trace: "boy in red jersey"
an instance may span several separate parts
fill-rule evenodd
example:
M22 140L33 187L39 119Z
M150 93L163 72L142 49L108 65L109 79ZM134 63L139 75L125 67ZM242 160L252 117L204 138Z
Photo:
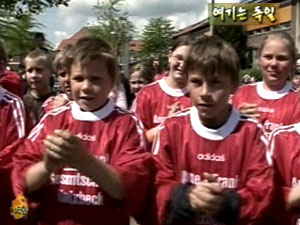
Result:
M73 101L66 105L51 111L42 118L38 125L34 128L25 142L22 151L19 151L15 158L15 167L13 173L14 189L17 196L24 193L29 201L33 199L38 200L40 204L37 217L40 224L84 224L88 225L99 224L113 225L118 224L129 224L129 215L135 214L143 201L147 188L151 164L150 154L144 151L140 127L137 120L132 114L117 107L107 97L117 79L117 63L106 43L100 39L90 37L83 43L78 42L71 48L70 71L70 82Z
M275 129L281 126L295 123L300 120L300 103L299 94L293 89L292 85L287 80L289 76L292 72L295 65L296 57L296 50L294 41L288 33L282 32L274 32L267 36L262 43L258 53L258 62L262 75L263 81L251 84L241 86L236 92L233 97L233 104L235 108L246 114L258 119L263 124L265 133L268 134Z
M176 40L169 56L169 60L170 68L168 76L143 87L138 94L134 103L133 104L132 109L143 123L146 133L147 139L151 144L157 131L157 126L164 121L166 117L182 109L190 106L190 101L186 87L186 81L183 74L184 59L188 53L192 40L188 37L183 37Z
M229 97L236 87L238 83L239 64L237 55L231 46L217 37L203 37L192 45L185 65L184 72L187 77L188 88L193 106L166 119L162 125L154 143L153 149L159 169L156 178L157 193L156 198L160 224L208 224L212 225L221 224L253 224L264 219L263 215L267 210L272 190L272 180L271 171L266 158L265 140L259 125L253 120L243 116L228 104ZM260 224L268 224L263 220Z

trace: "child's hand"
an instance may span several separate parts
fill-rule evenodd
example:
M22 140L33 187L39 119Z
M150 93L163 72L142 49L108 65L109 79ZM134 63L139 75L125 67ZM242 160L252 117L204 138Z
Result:
M297 186L293 188L292 187L288 196L287 202L287 206L289 210L294 210L298 211L300 208L300 186Z
M223 194L224 190L218 182L217 184L216 178L217 177L212 174L204 173L204 181L200 183L193 188L191 190L188 195L188 196L191 206L196 212L205 214L212 215L216 213L220 210L220 206L222 205L224 195Z
M260 114L258 110L258 106L257 104L247 103L241 103L243 104L239 105L238 109L240 112L241 113L254 119L258 120L260 116Z
M46 154L47 154L58 161L75 167L76 168L80 165L86 154L88 154L87 152L80 144L77 137L72 135L70 132L61 130L55 130L53 135L48 135L45 140L44 143L46 147Z
M55 158L50 155L52 154L49 154L49 151L45 145L45 147L44 162L46 170L50 173L54 172L54 173L58 171L63 167L63 163L58 160Z
M178 101L173 104L168 106L167 107L169 111L168 116L170 116L179 111L182 109L181 106L180 102Z

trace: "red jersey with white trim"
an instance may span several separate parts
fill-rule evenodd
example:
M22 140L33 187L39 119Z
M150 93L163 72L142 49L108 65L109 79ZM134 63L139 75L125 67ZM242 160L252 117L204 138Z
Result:
M8 91L0 86L0 151L5 147L11 144L16 140L25 136L26 127L25 118L25 110L24 105L21 99L17 96Z
M270 139L270 153L273 157L276 168L277 179L276 184L280 187L285 199L287 199L291 189L300 185L300 173L299 169L300 165L300 123L284 126L272 132ZM300 212L298 215L294 214L293 217L294 220L292 224L300 225Z
M1 182L0 189L0 224L8 224L9 218L9 208L13 197L10 177L11 175L12 162L12 158L14 154L16 149L14 147L19 141L20 139L24 137L29 125L26 121L25 110L24 105L21 99L17 96L10 92L5 89L0 85L0 178Z
M232 110L231 114L227 121L223 126L216 130L206 128L200 121L196 107L192 107L168 118L160 127L160 130L156 138L153 149L158 167L158 171L156 179L157 189L157 198L158 216L161 223L164 219L165 215L165 208L173 189L180 183L188 183L197 184L203 180L202 174L205 172L218 175L217 179L222 187L235 190L239 195L241 199L241 204L238 224L249 224L262 216L269 206L272 190L272 180L271 169L266 158L266 140L258 124L254 120L241 116L237 111ZM212 217L197 215L196 220L193 224L206 224L215 225L220 223L214 221Z
M60 99L65 99L65 101L61 106L65 105L71 100L69 100L67 95L65 93L62 93L58 94L59 95L49 97L42 105L41 108L41 117L45 114L49 112L55 108L53 105L53 104L57 97L62 98Z
M170 106L179 101L182 109L189 107L191 105L189 96L186 88L184 89L173 89L168 86L164 78L160 80L152 83L143 87L138 94L132 107L132 110L142 122L146 130L150 129L158 125L163 122L168 115L169 111L169 106Z
M144 150L143 143L142 130L139 128L138 121L133 115L115 106L111 99L104 107L97 111L93 112L82 112L76 102L71 102L67 105L54 110L45 115L29 135L22 148L15 156L15 165L12 177L15 194L23 193L24 189L24 175L28 168L34 164L42 160L44 151L42 142L45 138L47 134L53 134L54 129L61 129L70 131L80 139L82 143L95 157L111 166L119 174L123 192L123 202L116 201L98 187L96 183L88 177L81 174L77 169L68 167L63 168L60 172L51 174L48 185L42 189L40 195L39 224L61 224L65 225L82 224L90 225L97 224L118 225L128 224L129 220L129 214L134 214L140 207L144 199L149 180L151 164L151 155Z
M237 108L243 103L253 103L258 105L258 109L260 114L260 121L263 125L266 133L267 134L279 127L295 123L300 120L300 109L299 94L293 90L292 85L288 83L280 90L276 92L270 91L266 91L263 86L263 82L258 82L258 83L246 85L241 86L234 95L232 101L233 105Z

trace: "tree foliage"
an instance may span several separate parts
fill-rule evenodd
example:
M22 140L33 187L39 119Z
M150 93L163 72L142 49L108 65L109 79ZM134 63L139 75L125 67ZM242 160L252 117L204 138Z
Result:
M0 39L3 43L6 51L9 55L16 55L23 56L27 54L31 49L32 46L33 34L29 31L33 28L37 28L41 25L34 20L31 15L24 15L17 18L11 15L11 13L0 10Z
M32 28L40 26L32 17L28 15L25 16L25 15L18 19L12 18L5 18L8 20L5 22L9 22L9 26L1 26L0 29L0 39L2 39L4 43L7 53L11 55L25 55L31 50L32 46L33 35L30 31Z
M247 45L247 35L245 31L243 26L215 26L214 29L214 35L216 35L230 43L235 49L240 59L241 68L243 69L247 68L248 63L246 59Z
M26 15L31 14L37 14L42 12L46 8L53 7L57 7L61 5L68 6L69 1L71 0L1 0L0 5L0 10L2 10L13 13L18 16Z
M121 50L125 43L132 39L132 37L134 30L134 25L128 18L127 13L121 11L121 7L124 0L107 0L94 6L95 13L97 17L97 23L87 26L92 35L98 36L102 38L110 44L114 51L115 55L120 55Z
M175 32L170 20L161 17L159 18L152 18L144 28L142 32L141 39L143 43L140 53L140 57L144 62L149 63L154 57L158 59L162 65L167 65L167 55L169 54L169 50L172 44L172 37Z

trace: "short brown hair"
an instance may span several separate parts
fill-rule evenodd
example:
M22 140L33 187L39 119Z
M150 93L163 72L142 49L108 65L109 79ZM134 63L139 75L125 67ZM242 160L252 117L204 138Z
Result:
M72 45L68 45L61 50L61 51L56 54L53 64L54 70L57 74L58 70L66 70L67 72L68 68L69 54L70 51L72 47Z
M236 52L230 44L220 38L216 36L202 36L192 45L184 66L184 72L187 77L191 73L195 72L203 74L206 77L214 76L218 76L224 74L229 74L234 85L238 85L239 77L239 59Z
M26 66L26 62L28 59L43 60L51 72L53 71L53 60L52 55L45 51L41 49L34 49L34 50L28 53L24 60Z
M108 71L114 83L119 82L118 66L116 58L113 54L111 48L107 42L100 38L92 36L88 36L80 39L77 42L70 50L68 58L68 69L70 69L72 64L84 64L92 61L96 59L104 60Z

